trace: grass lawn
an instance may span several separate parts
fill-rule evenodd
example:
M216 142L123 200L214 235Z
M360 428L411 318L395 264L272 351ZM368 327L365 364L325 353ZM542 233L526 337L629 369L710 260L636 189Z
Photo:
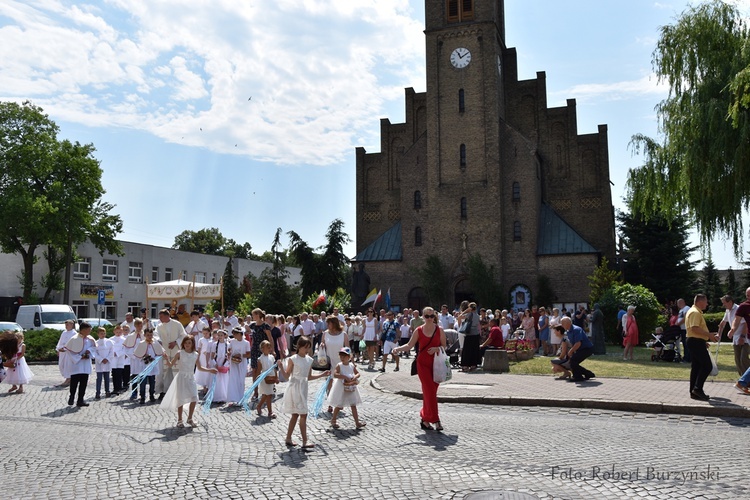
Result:
M659 361L651 361L652 349L645 347L638 347L634 349L634 361L623 361L622 356L623 348L607 345L607 355L597 355L589 357L583 364L598 376L603 377L612 377L646 379L689 380L690 368L690 363L670 363ZM739 377L736 370L732 345L722 343L718 359L719 375L714 378L709 376L709 380L726 381L736 381ZM510 362L510 374L551 374L550 357L536 357L528 361ZM715 352L715 346L711 352Z

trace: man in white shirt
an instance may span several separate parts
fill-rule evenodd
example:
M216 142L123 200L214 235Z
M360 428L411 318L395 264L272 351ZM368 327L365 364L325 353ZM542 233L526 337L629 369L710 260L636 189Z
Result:
M161 400L172 382L178 371L177 366L168 366L168 360L170 363L180 349L180 345L182 340L186 335L184 328L179 321L171 319L168 309L162 309L159 313L159 317L161 324L157 327L156 332L164 351L161 370L159 370L156 376L156 391L160 393L159 399Z
M339 308L334 306L332 315L338 317L339 320L342 325L345 324L345 316L339 312Z
M121 322L121 326L126 326L126 324L129 328L129 331L133 332L135 328L134 325L134 316L132 312L127 312L129 313L126 313L125 321Z
M223 325L227 331L232 331L236 327L240 326L239 321L235 314L235 310L232 306L227 309L227 315L224 319Z
M309 317L308 312L303 312L300 317L300 325L302 328L302 335L306 336L312 340L315 324Z
M744 319L740 318L739 326L733 333L730 329L728 335L732 340L736 367L741 377L750 366L750 344L747 338L748 331L746 323ZM726 325L732 326L735 320L737 310L739 307L730 295L726 295L721 298L722 303L725 308L725 313L723 318L719 325L718 332L722 333Z
M441 308L441 312L439 316L439 323L440 327L444 330L450 329L454 329L455 324L455 320L454 316L449 313L448 306L444 304Z
M686 363L690 361L690 354L687 349L686 338L687 331L686 330L685 320L687 313L690 309L686 304L684 299L680 298L677 302L678 312L678 317L675 324L679 326L681 330L682 356L682 362ZM676 342L677 352L680 353L680 342Z
M197 346L197 340L202 337L202 331L204 327L210 327L203 319L200 314L196 309L191 312L191 320L185 329L186 334L193 336Z

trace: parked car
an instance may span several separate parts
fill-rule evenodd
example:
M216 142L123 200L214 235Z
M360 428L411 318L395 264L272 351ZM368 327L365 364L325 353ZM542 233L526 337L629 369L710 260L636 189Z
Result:
M114 325L108 320L101 318L83 318L78 320L79 325L84 321L90 324L94 328L101 327L99 326L106 327Z
M25 331L34 330L39 330L48 328L57 329L61 331L65 329L65 320L71 320L76 321L76 316L71 306L58 304L37 304L33 305L21 305L18 310L16 317L16 321Z
M15 331L24 332L23 328L18 323L12 322L0 322L0 332L6 331L8 330Z

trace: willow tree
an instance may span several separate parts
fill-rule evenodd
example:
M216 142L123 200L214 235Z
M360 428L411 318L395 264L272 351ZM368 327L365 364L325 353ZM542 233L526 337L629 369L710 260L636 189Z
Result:
M750 38L737 8L719 0L715 0L689 8L673 24L662 27L659 40L653 55L653 66L659 80L669 85L669 96L657 106L660 139L639 135L633 136L631 145L636 153L644 152L645 165L629 172L628 187L633 209L644 214L658 214L671 221L685 213L696 224L702 242L707 243L716 235L727 236L732 242L735 253L739 256L742 250L743 226L740 214L750 206Z

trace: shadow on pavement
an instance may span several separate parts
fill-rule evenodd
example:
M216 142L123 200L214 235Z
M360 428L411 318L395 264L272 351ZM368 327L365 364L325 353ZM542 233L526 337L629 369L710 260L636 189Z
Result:
M64 416L70 414L77 413L81 409L76 406L66 406L61 408L41 415L43 417L52 418L56 418Z
M422 443L418 442L415 444L420 444L426 446L431 446L436 451L446 451L448 446L453 446L457 444L458 439L457 435L446 434L441 432L430 431L416 436Z

